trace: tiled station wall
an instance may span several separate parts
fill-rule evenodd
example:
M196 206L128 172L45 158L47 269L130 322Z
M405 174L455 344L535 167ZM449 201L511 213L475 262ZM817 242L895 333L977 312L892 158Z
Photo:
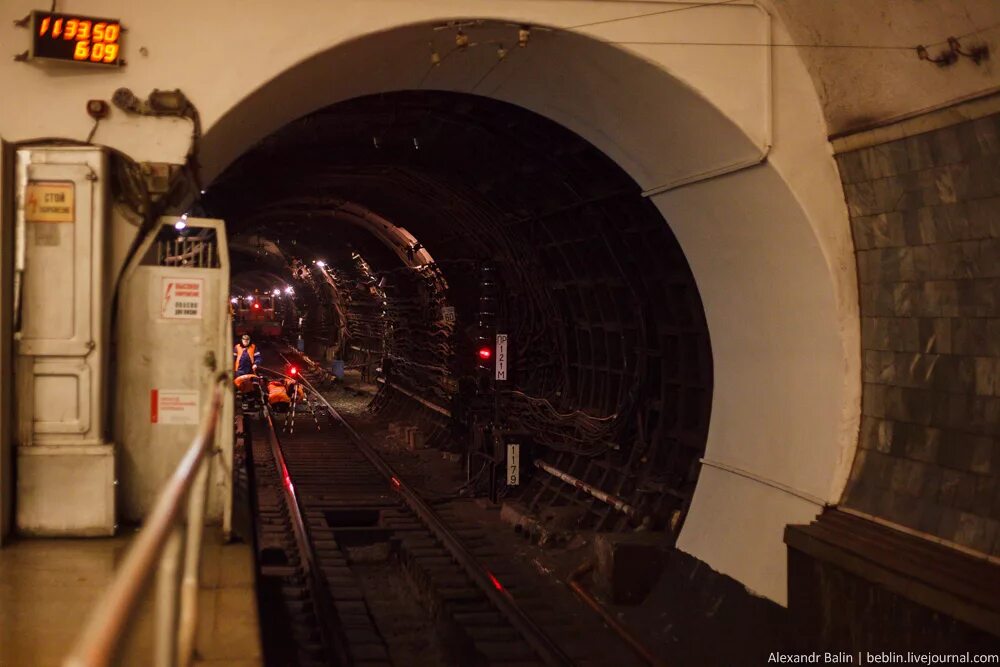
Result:
M862 322L863 400L859 449L843 499L843 505L987 554L1000 555L1000 113L837 155L856 248Z

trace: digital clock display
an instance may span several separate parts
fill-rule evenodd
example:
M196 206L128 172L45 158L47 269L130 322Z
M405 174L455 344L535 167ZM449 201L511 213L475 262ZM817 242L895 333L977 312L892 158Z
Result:
M120 53L122 27L120 20L37 11L33 11L31 25L33 32L31 58L116 66L121 64Z

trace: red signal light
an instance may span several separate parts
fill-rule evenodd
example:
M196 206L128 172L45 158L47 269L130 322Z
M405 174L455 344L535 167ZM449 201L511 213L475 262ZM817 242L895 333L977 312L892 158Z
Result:
M289 374L293 376L297 374L297 368L293 366L290 368Z
M492 350L489 346L485 346L478 349L478 355L479 359L484 361L489 360L492 356Z
M254 309L260 309L260 307L261 307L259 303L254 303L253 306Z

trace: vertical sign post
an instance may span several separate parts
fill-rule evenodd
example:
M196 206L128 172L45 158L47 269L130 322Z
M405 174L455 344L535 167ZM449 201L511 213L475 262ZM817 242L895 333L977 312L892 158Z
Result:
M508 334L496 334L496 341L495 374L495 380L500 381L506 381L508 364L507 348Z

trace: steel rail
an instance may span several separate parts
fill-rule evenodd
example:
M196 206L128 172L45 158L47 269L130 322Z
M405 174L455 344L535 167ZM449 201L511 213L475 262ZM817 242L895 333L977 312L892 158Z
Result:
M650 649L646 646L622 623L611 613L586 589L581 580L595 568L593 561L583 563L578 569L573 572L567 580L567 584L581 600L601 617L603 621L649 665L653 667L666 667L666 663L654 655Z
M369 461L391 484L409 506L447 548L485 595L533 648L546 664L570 667L575 663L530 619L491 571L481 566L477 558L472 554L439 517L396 473L378 454L372 447L303 376L302 381L318 398L334 418L342 424L351 436L359 450Z
M324 588L315 561L315 557L302 515L298 497L291 479L266 399L263 392L260 387L263 414L266 418L266 431L269 447L273 457L288 507L292 531L301 556L306 577L310 582L310 594L316 609L327 609L319 592ZM331 629L319 619L321 623L320 631L324 636L326 647L331 650L338 650Z
M113 663L144 588L159 563L161 572L157 608L156 665L186 665L191 656L186 652L192 649L197 606L190 596L197 593L197 558L184 559L183 589L178 600L177 569L182 549L178 523L186 498L188 502L188 544L199 543L204 525L205 500L197 501L207 489L207 474L206 454L214 441L223 401L223 386L220 380L214 386L209 410L189 448L159 495L142 529L131 545L111 584L105 591L64 662L62 667L102 667ZM161 631L173 635L179 628L179 637L161 636ZM176 619L178 601L182 610L181 617Z

